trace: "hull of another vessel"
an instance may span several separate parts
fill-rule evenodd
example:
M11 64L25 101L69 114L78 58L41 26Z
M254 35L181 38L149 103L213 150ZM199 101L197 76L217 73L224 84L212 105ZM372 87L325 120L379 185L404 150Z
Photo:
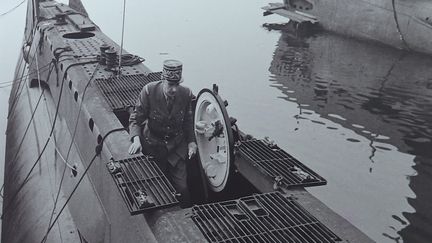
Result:
M320 26L327 30L351 37L379 42L385 44L401 49L407 49L432 55L432 2L424 0L407 1L403 0L308 0L312 5L311 9L307 10L296 5L298 11L310 14L317 17ZM286 0L285 6L289 5Z

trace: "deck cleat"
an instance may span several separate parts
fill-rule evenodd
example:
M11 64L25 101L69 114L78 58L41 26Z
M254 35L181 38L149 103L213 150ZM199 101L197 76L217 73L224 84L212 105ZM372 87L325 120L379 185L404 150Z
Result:
M284 178L283 176L276 176L274 179L273 188L276 192L279 189L282 184L282 182Z
M118 162L111 161L106 164L107 168L111 174L116 174L122 171L121 166L119 162Z
M314 179L314 177L309 174L308 173L304 171L300 168L296 166L295 166L291 168L290 167L290 171L297 176L303 181L301 182L313 181Z
M135 192L134 195L139 208L145 208L150 207L155 205L153 198L145 194L143 191L139 190Z

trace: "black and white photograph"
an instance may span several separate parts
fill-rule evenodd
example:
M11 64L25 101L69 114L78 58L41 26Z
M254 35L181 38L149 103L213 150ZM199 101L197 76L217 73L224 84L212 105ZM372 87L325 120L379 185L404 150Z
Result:
M0 0L0 242L5 243L171 243L370 243L431 243L432 236L432 0L241 0L235 1L179 0Z

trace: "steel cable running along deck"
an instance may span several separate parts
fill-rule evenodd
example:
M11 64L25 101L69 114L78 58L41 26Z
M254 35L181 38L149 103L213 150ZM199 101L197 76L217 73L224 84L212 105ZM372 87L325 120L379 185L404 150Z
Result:
M107 163L107 168L110 173L124 200L131 215L139 214L154 209L172 206L179 203L175 189L156 164L152 157L144 156L139 156L116 161L113 160Z
M279 147L275 144L266 140L249 139L251 140L242 141L236 144L236 161L241 159L251 164L261 172L261 173L270 178L281 187L286 189L291 187L300 186L302 187L307 186L315 186L327 184L326 180Z
M308 212L293 199L284 197L280 192L273 192L272 193L258 194L234 200L224 202L202 205L197 205L192 208L192 219L209 242L215 243L230 242L249 242L253 243L276 242L284 243L289 242L300 242L304 243L315 242L325 242L330 243L342 240L340 238Z

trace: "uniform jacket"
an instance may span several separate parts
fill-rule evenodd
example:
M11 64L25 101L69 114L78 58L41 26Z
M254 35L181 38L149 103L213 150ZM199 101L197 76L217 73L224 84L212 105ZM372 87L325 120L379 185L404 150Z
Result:
M148 83L140 93L136 106L129 119L129 124L131 139L135 136L141 136L147 145L155 145L166 146L168 153L168 161L174 166L179 157L185 159L188 151L187 144L194 141L193 120L191 106L193 95L189 88L179 85L177 91L172 110L168 113L166 98L163 92L163 81Z

